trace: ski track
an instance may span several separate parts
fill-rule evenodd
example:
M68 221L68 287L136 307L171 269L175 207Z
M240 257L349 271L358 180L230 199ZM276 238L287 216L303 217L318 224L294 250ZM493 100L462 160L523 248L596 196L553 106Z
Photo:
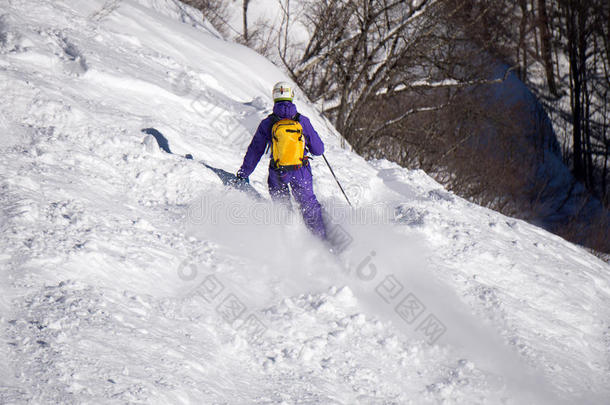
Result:
M169 0L73 1L0 0L0 132L1 291L0 403L164 403L265 404L604 403L610 398L610 267L580 248L529 224L465 202L442 188L423 172L407 170L384 160L368 162L341 147L339 137L311 106L300 100L296 103L322 133L329 157L357 208L350 216L321 160L314 160L315 188L332 221L354 239L338 261L305 231L299 218L225 188L217 175L196 160L234 173L260 119L271 111L267 91L284 75L253 51L219 39L194 10ZM195 161L164 153L143 141L142 128L156 127L166 135L175 154L193 153ZM431 345L418 326L425 316L443 321L447 331ZM393 309L409 296L424 306L420 317L407 322ZM251 178L254 187L266 197L266 162L262 162ZM281 224L261 225L266 215L283 217ZM222 310L227 303L237 304L239 314ZM302 252L296 264L293 251Z

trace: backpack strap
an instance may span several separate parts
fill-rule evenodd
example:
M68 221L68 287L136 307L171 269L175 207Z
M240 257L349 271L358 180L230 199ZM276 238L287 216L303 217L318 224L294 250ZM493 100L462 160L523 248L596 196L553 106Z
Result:
M274 125L282 119L277 115L278 114L272 113L267 117L271 119L271 127L272 129ZM270 151L272 142L268 142L266 146L266 149L264 153L266 154Z
M271 124L272 126L276 124L274 123L276 123L283 119L277 115L278 114L272 113L267 117L271 118ZM292 117L292 120L299 122L301 115L300 113L296 113L294 117Z
M275 125L275 123L279 122L281 119L277 114L273 113L268 116L270 119L271 117L271 126Z

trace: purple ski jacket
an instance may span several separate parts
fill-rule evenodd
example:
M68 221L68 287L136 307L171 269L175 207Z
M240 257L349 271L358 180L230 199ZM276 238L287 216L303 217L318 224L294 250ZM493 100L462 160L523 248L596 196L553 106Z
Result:
M248 177L253 172L265 151L267 147L271 142L271 129L273 121L272 117L267 117L260 123L256 132L248 148L242 165L237 174L242 177ZM318 134L311 125L310 120L306 117L300 114L299 121L302 127L306 142L306 151L314 155L322 155L324 152L324 145ZM297 108L292 102L286 101L281 101L274 104L273 112L281 118L293 118L297 113Z

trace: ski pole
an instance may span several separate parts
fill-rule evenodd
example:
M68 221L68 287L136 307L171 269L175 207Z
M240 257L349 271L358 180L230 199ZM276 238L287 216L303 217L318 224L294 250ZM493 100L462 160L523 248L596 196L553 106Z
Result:
M349 199L340 183L335 174L326 157L323 153L322 155L330 171L337 183L339 187L346 199L350 207L353 207Z

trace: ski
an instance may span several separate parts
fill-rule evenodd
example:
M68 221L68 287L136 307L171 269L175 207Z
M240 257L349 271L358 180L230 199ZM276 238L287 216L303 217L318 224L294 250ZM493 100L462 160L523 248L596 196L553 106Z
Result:
M196 161L211 170L220 178L224 185L243 192L255 199L260 201L264 200L260 193L248 182L238 178L235 174L231 173L219 168L214 167L201 160ZM170 148L167 138L158 130L154 128L143 128L140 132L151 136L155 139L159 148L169 154L182 157L189 160L194 160L193 155L189 154L181 155L173 153Z

